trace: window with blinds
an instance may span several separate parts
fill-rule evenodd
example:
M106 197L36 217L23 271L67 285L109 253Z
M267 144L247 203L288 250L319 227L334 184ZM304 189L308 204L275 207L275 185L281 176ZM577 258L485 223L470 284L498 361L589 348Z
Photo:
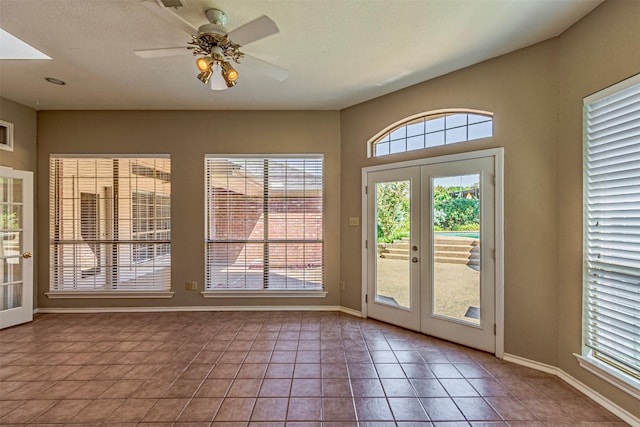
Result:
M91 157L65 155L50 157L50 291L86 292L91 291L169 291L171 262L170 255L170 206L171 184L170 160L168 156L140 157L111 156Z
M601 362L625 381L638 387L640 378L640 74L634 77L586 98L584 102L584 273L583 278L584 292L583 329L584 356Z
M274 157L209 157L205 159L206 177L206 290L323 290L323 220L324 216L323 189L323 160L321 156Z

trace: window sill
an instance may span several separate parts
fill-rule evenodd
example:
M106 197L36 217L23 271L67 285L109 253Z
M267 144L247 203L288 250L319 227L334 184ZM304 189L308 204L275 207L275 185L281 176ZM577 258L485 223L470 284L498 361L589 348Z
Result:
M580 366L586 370L604 380L623 391L636 398L636 399L640 399L640 381L630 376L616 370L610 366L590 356L584 356L574 353L574 355L578 360Z
M168 291L54 291L45 293L46 296L50 299L110 299L115 298L138 299L172 298L175 293Z
M322 290L251 290L209 290L201 292L204 298L322 298L326 297L327 292Z

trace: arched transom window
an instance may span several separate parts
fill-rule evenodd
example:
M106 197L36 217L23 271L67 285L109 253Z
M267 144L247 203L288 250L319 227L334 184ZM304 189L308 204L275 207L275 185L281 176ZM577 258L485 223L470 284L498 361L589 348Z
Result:
M389 127L380 133L370 141L369 157L375 157L433 147L484 138L493 136L493 115L485 112L471 111L441 111L427 113L411 117Z

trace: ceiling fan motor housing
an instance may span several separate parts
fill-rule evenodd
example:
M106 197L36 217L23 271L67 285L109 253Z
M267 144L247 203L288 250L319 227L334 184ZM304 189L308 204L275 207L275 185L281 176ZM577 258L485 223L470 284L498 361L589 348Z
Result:
M205 12L210 23L199 26L197 35L193 37L193 41L189 43L195 54L199 54L209 56L216 61L233 61L238 62L243 55L239 50L240 46L232 42L228 37L224 25L227 20L227 15L222 11L218 9L209 9Z
M215 24L222 27L226 24L227 20L227 16L224 11L217 9L213 8L207 10L205 12L208 19L211 24Z

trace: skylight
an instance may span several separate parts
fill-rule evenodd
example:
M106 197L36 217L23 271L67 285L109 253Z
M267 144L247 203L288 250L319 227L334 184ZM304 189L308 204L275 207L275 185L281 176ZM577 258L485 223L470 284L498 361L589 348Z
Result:
M11 59L51 59L50 57L43 53L4 30L0 28L0 60Z

